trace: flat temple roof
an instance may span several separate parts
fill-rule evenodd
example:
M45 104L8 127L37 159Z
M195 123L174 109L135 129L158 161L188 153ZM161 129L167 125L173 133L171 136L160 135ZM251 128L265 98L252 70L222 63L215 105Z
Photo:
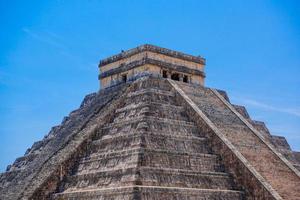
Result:
M122 59L127 58L135 54L142 53L140 52L148 51L161 54L172 57L178 58L184 60L193 62L205 65L205 58L203 58L200 56L195 56L187 54L181 52L168 49L160 47L153 45L148 44L144 44L135 48L127 50L118 54L111 56L102 60L100 60L99 67L104 66L111 63L118 61Z

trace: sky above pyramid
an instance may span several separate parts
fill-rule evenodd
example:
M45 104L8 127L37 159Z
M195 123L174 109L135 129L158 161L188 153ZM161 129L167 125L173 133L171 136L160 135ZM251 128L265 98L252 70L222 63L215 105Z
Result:
M23 1L0 1L0 20L1 24L0 39L0 137L0 171L4 171L7 165L23 154L34 142L43 138L53 126L59 124L63 117L78 107L84 96L99 89L97 64L100 59L130 48L146 43L157 45L195 55L201 55L207 59L206 76L206 86L222 89L227 91L233 103L245 105L253 119L264 121L274 135L282 135L286 137L294 150L300 151L300 7L299 1L195 1L104 1L97 0L83 1L61 1Z

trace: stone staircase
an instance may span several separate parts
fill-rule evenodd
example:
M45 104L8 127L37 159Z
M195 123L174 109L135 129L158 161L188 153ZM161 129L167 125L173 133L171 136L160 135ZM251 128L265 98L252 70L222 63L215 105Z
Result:
M155 79L151 80L147 79L138 81L132 84L133 89L116 111L112 120L98 131L90 140L86 146L86 154L80 158L69 174L63 178L56 193L52 195L52 199L126 199L140 199L147 200L172 199L183 200L214 199L231 200L244 199L244 192L236 185L232 176L225 170L220 157L211 150L208 140L201 131L189 118L183 107L176 102L175 93L170 84L166 81Z
M123 84L114 87L102 90L97 93L93 93L86 96L78 109L73 111L63 119L61 124L52 128L50 132L40 141L35 142L26 152L24 156L17 158L13 164L8 166L6 172L0 174L0 199L6 200L25 199L32 199L33 192L40 192L37 190L41 189L47 193L52 191L56 186L53 181L48 178L59 179L59 174L57 172L62 164L66 166L69 164L63 163L78 152L77 146L84 140L84 135L88 135L91 131L95 121L101 119L102 115L106 115L114 105L111 105L114 100L117 100L126 89L128 84ZM35 194L35 199L43 199L45 198ZM49 186L50 188L45 189L44 186Z
M300 187L300 183L299 172L293 167L291 163L284 158L268 141L265 136L255 130L245 117L241 116L229 102L219 93L215 90L183 83L175 82L172 83L178 85L188 98L192 100L196 105L213 124L225 137L242 155L257 172L263 177L264 181L270 185L275 193L275 191L281 196L276 199L291 199L293 200L300 199L299 193Z

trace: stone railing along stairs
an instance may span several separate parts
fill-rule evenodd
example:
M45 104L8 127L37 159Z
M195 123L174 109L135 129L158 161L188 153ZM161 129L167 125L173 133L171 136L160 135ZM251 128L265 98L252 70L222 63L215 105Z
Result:
M172 86L176 89L177 93L188 108L187 109L193 110L192 114L197 115L193 121L199 121L211 130L212 137L218 137L222 144L231 151L224 151L222 156L225 166L230 168L237 180L242 170L247 171L248 175L244 175L244 180L238 180L239 183L249 190L250 193L257 194L257 197L266 197L263 199L289 199L293 200L300 199L299 193L300 185L299 171L270 144L242 115L240 115L230 103L224 99L222 95L215 90L211 89L173 81L169 80ZM232 163L239 162L239 168L235 168ZM216 142L214 150L221 149Z

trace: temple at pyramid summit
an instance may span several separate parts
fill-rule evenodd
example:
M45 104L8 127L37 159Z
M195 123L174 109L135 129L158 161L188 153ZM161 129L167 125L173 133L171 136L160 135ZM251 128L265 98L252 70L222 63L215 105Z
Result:
M61 200L201 200L252 200L256 199L277 200L300 200L300 153L292 151L284 137L272 135L263 122L252 119L244 106L232 104L226 92L221 90L210 88L205 85L205 58L146 44L99 61L99 72L100 91L86 96L78 109L71 112L59 125L54 127L42 140L35 143L0 175L0 200L46 199Z

